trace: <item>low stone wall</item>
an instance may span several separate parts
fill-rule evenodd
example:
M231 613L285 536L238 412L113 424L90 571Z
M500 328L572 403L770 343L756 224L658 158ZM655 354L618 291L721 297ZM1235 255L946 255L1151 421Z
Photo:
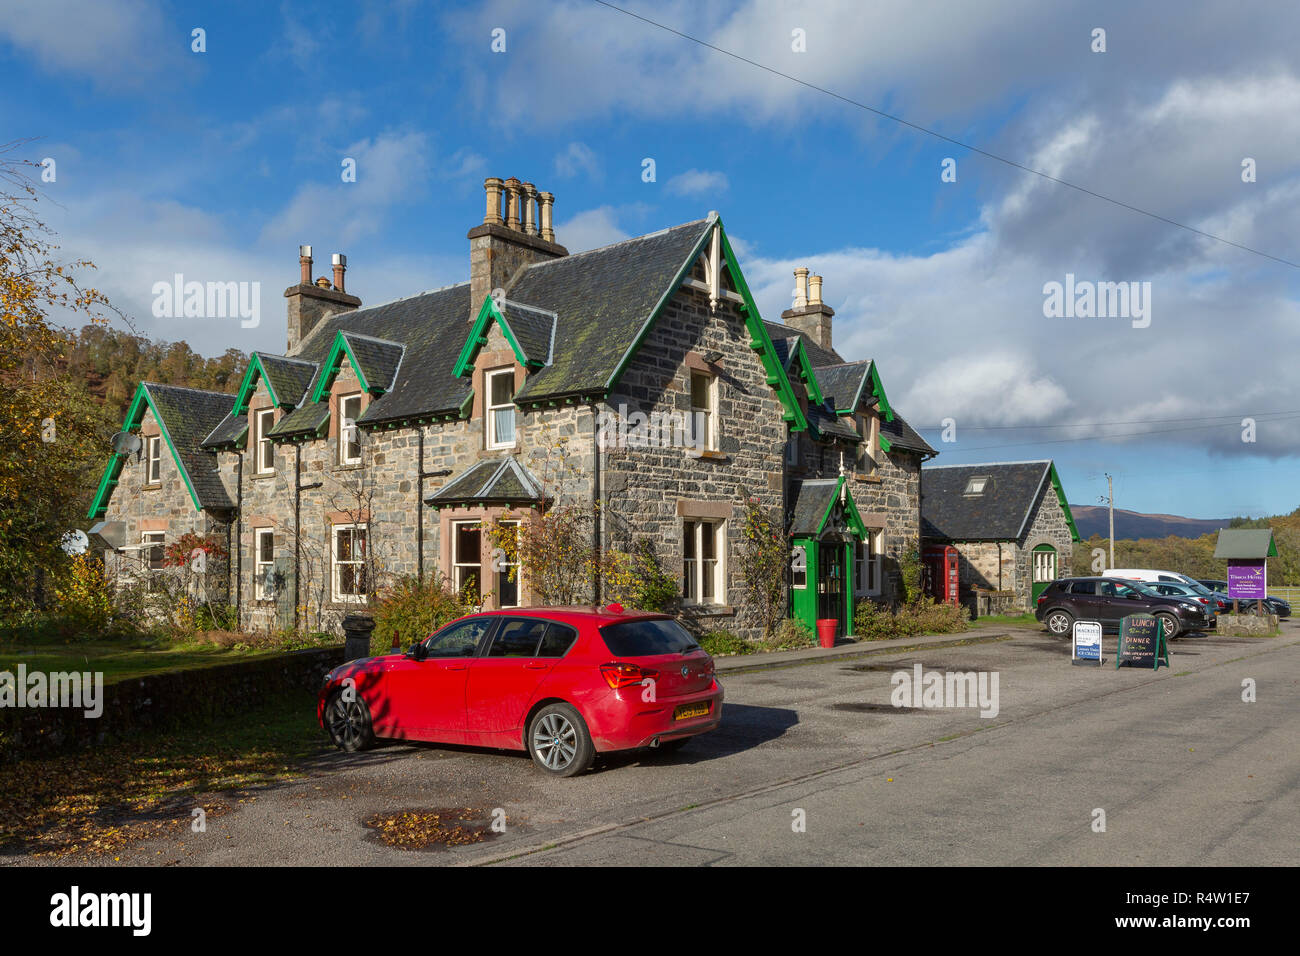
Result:
M971 612L973 618L995 615L1009 615L1023 612L1024 608L1016 591L1001 591L973 588L967 595L964 604Z
M1220 614L1217 618L1217 633L1224 636L1270 636L1278 632L1279 618L1275 615L1235 614Z
M314 711L314 696L327 672L345 661L342 646L294 651L209 667L161 673L110 684L103 688L103 712L98 718L88 718L80 708L0 708L0 760L10 761L39 754L89 747L144 731L233 716L275 697L293 698Z

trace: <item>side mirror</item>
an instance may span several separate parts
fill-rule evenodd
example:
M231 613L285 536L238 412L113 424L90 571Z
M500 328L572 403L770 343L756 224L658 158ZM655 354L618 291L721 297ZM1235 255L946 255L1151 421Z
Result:
M427 658L428 654L427 646L422 642L411 645L408 655L417 661L421 661Z
M1143 596L1139 594L1134 592L1126 595L1129 600L1140 600Z

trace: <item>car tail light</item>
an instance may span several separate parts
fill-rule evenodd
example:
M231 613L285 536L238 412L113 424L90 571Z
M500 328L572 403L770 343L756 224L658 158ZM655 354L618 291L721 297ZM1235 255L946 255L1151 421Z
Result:
M1047 593L1042 593L1037 600L1037 604L1043 604L1047 599Z
M601 674L612 689L619 689L639 685L646 679L656 680L658 676L658 671L641 667L634 664L623 662L613 662L600 665Z

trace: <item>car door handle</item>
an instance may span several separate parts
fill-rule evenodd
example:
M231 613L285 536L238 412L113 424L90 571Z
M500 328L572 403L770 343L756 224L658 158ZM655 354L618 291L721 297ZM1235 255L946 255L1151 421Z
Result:
M550 664L539 662L531 662L524 665L525 669L533 669L540 670L548 668Z
M467 669L468 665L467 663L450 663L445 666L446 670L458 671Z

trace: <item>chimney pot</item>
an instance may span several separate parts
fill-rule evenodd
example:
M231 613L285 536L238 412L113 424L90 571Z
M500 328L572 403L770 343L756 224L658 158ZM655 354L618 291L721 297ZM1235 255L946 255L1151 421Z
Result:
M533 183L526 182L521 184L524 207L524 233L531 236L538 236L538 231L534 210L537 197L537 191Z
M811 275L809 278L809 293L808 297L810 306L818 306L822 304L821 290L822 282L822 277L818 275Z
M300 284L305 285L311 285L312 257L312 247L309 245L300 245Z
M806 307L808 303L808 279L809 269L805 267L798 267L794 271L796 281L795 298L793 308L798 309Z
M483 224L501 225L503 221L501 206L503 183L502 179L495 177L487 177L484 182L486 197L486 209Z
M517 178L511 177L505 181L507 213L507 227L515 231L520 231L521 224L520 209L521 199L521 183Z
M341 292L345 292L344 277L347 261L345 255L341 253L332 254L333 282L334 288Z
M541 192L538 196L539 202L540 224L540 238L547 242L555 242L555 237L552 221L552 209L554 201L554 194L547 192Z
M329 288L331 283L328 277L322 276L317 278L315 283L318 288Z

